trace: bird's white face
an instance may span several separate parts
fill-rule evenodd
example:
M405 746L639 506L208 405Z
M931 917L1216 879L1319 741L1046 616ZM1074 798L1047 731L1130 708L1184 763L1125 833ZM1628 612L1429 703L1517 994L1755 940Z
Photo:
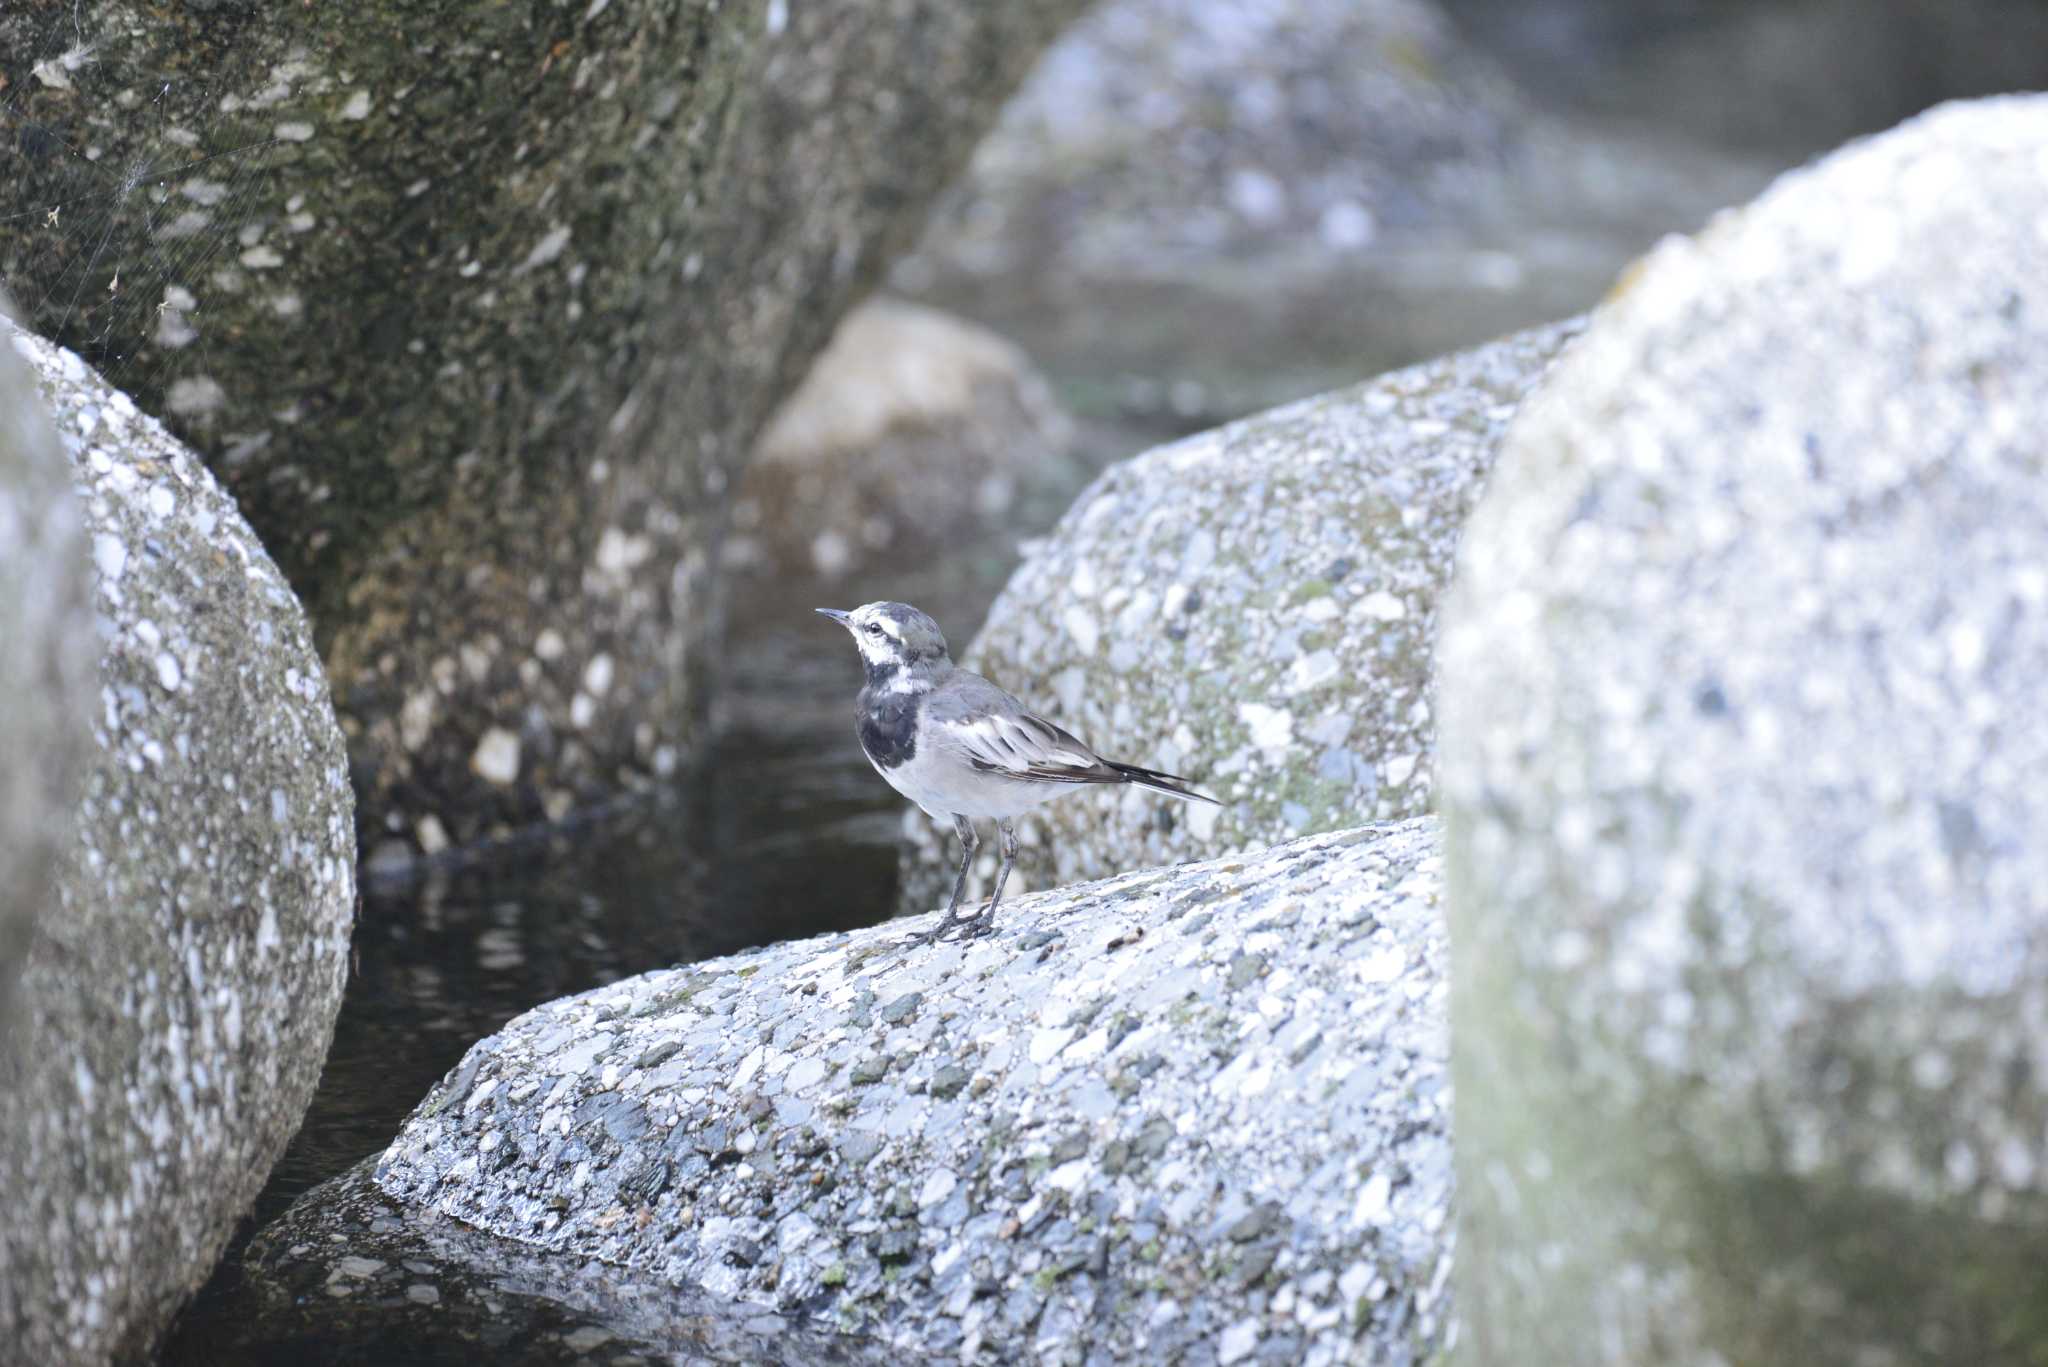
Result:
M875 604L868 604L854 610L845 623L852 635L865 663L874 664L905 663L907 659L903 627Z
M848 628L870 672L946 659L947 645L935 622L927 615L905 604L875 601L846 613L824 608L817 610Z

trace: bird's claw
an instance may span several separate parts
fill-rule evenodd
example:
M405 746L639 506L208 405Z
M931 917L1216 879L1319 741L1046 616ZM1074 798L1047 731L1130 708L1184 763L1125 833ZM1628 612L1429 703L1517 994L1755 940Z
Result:
M901 942L901 947L907 949L925 946L943 941L949 932L956 928L970 923L954 918L948 918L932 929L913 933Z
M902 948L909 949L945 941L952 932L958 931L957 941L961 942L993 934L993 915L985 914L963 918L948 917L931 930L911 934L902 943Z

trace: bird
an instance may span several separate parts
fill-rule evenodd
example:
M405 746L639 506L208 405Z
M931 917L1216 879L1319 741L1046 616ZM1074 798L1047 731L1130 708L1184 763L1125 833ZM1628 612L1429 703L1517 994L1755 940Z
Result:
M946 915L933 930L911 937L910 944L938 942L957 929L961 941L989 934L1017 851L1013 818L1050 800L1089 785L1131 785L1185 800L1221 805L1179 776L1106 759L1073 734L1029 710L1023 703L988 680L953 663L941 629L931 616L906 603L878 600L851 610L815 609L851 632L864 665L865 681L856 700L856 730L864 753L880 776L938 822L951 821L964 849ZM990 901L981 911L962 918L959 909L978 842L974 821L994 819L1001 839L1001 860Z

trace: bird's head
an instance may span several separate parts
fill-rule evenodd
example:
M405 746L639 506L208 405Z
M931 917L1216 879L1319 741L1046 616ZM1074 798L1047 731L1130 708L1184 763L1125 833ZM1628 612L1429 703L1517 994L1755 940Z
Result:
M889 672L901 667L949 661L947 644L937 623L927 614L905 603L873 602L848 612L830 609L816 609L822 615L832 618L850 631L870 673Z

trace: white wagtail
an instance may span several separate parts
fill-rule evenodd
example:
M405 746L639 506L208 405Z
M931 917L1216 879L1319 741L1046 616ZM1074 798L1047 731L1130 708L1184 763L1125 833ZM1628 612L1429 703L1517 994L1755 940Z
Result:
M857 732L866 756L885 780L936 820L951 819L963 846L962 861L946 916L933 931L913 937L913 943L939 940L958 925L963 939L989 933L1017 848L1011 818L1084 784L1131 784L1184 799L1217 803L1176 776L1104 759L1066 730L1030 712L1018 699L976 674L954 666L938 624L924 612L901 602L874 602L852 610L816 609L852 632L865 666L866 681L857 698ZM994 818L1002 838L1002 856L991 900L980 913L963 918L957 915L978 841L973 820Z

